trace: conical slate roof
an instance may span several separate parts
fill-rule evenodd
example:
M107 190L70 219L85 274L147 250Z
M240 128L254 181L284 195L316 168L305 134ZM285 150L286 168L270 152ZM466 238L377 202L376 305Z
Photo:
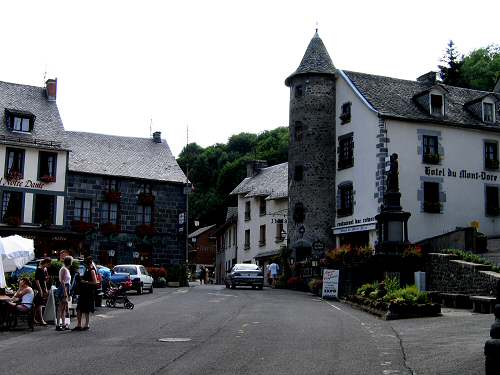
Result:
M336 70L326 48L318 34L317 29L316 32L309 44L302 60L297 70L293 73L285 80L285 84L289 87L290 80L296 75L313 73L326 74L335 74Z

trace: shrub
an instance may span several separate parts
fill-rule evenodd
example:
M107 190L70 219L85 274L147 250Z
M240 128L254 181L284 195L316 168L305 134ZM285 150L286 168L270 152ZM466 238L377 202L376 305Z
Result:
M156 282L156 286L162 288L166 287L167 283L166 278L164 277L159 277L157 281Z
M488 260L478 255L465 251L458 249L445 249L440 251L441 253L453 255L464 261L473 263L480 264L488 265L492 267L492 271L500 273L500 267Z
M388 293L390 293L400 289L400 279L397 277L387 277L384 282L385 283L385 287Z
M411 285L391 292L386 295L383 299L387 302L399 304L406 304L411 305L428 303L429 299L427 293L419 291L415 285Z
M308 287L311 293L318 295L322 295L323 280L318 278L312 278L308 283Z
M167 272L165 268L163 267L148 267L147 270L148 272L155 281L159 279L160 278L166 278L167 274Z
M356 294L365 297L369 297L370 293L371 293L377 290L378 286L378 282L374 281L376 282L363 284L359 289L358 287Z

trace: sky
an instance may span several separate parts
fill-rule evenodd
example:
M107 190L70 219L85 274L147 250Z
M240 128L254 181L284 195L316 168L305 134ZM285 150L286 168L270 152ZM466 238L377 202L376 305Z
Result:
M42 86L45 78L58 78L57 104L66 129L138 137L150 137L150 131L161 131L174 155L178 155L186 143L189 128L189 142L195 142L204 147L217 143L225 143L231 135L243 132L257 133L288 124L288 90L283 80L296 69L316 28L337 68L408 79L413 79L437 67L450 38L462 53L494 43L500 43L498 20L500 1L460 2L455 0L415 1L258 0L110 1L1 0L0 4L2 47L0 62L0 81Z

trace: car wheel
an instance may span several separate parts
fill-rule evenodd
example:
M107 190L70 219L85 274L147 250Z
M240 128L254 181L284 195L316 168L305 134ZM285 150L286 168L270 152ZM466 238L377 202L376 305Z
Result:
M152 283L149 289L149 293L152 294L153 292L153 286Z
M137 290L137 294L139 294L139 295L143 294L143 286L141 283Z
M230 285L227 283L225 283L225 286L226 288L230 288Z

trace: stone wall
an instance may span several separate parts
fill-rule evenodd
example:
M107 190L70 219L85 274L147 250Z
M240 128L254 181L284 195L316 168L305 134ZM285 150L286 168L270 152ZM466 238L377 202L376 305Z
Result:
M435 251L445 249L458 249L468 251L480 252L477 242L477 231L471 227L462 228L436 236L419 241L416 245L419 245L427 252Z
M499 273L492 272L490 266L477 264L458 260L456 256L447 254L433 253L428 254L425 266L426 276L426 289L429 291L435 291L457 293L473 295L496 295L496 284L500 277Z
M159 265L185 263L185 239L177 235L177 225L179 213L184 212L186 207L186 199L183 193L183 185L165 182L134 179L118 178L121 195L118 212L118 223L121 227L121 234L112 238L105 236L98 230L93 235L86 235L81 246L80 252L88 252L98 259L110 249L117 251L112 263L134 263L133 252L150 249L152 254L151 263ZM71 222L74 218L74 198L91 199L91 224L105 224L101 218L102 203L105 199L105 194L108 190L107 183L110 179L103 176L68 172L67 181L67 190L68 196L65 202L65 214L64 223L67 229L71 229ZM148 241L144 241L136 236L137 218L138 195L141 190L141 186L144 182L151 183L152 193L155 197L153 209L153 225L158 233Z

